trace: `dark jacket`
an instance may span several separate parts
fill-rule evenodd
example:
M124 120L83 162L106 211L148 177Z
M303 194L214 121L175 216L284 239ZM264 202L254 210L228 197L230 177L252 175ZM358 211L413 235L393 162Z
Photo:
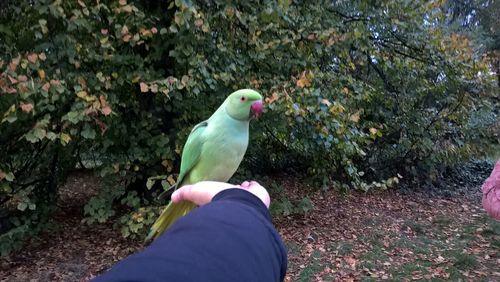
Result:
M197 208L179 220L164 234L144 250L125 259L117 264L109 271L98 277L94 281L213 281L221 282L228 281L283 281L287 266L287 256L282 240L272 224L270 214L261 200L249 192L242 189L228 189L217 194L210 204Z

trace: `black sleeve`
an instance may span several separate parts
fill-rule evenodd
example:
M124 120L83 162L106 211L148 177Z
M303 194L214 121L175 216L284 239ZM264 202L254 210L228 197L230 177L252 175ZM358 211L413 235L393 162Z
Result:
M283 281L287 266L287 256L282 240L272 224L270 214L261 200L249 192L242 189L228 189L217 194L210 204L197 208L184 217L178 220L168 231L141 252L129 257L115 265L110 271L98 277L93 281L222 281Z

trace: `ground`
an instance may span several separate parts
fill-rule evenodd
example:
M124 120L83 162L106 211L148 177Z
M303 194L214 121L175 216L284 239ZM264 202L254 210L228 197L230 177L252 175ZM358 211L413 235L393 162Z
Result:
M309 195L314 208L304 215L299 214L275 217L275 223L288 249L289 263L286 281L405 281L416 280L439 281L443 280L464 281L500 281L500 223L487 217L480 205L481 194L476 180L475 186L460 193L444 194L421 189L417 192L400 189L379 192L342 194L334 191L316 192ZM122 239L119 232L111 224L91 225L82 224L82 205L88 197L94 194L100 183L90 173L78 173L71 176L61 191L59 209L53 219L53 227L30 241L24 249L9 257L0 259L0 281L85 281L104 271L118 261L142 248L142 240ZM293 197L300 198L304 190L300 182L286 177L276 177L275 181Z

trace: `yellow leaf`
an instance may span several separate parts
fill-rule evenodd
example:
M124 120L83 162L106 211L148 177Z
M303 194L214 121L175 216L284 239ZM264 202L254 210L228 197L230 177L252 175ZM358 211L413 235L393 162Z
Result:
M140 81L141 77L139 76L135 76L131 81L132 83L136 83Z
M170 185L174 185L176 181L175 180L172 175L170 175L167 177L167 181L168 181Z
M3 123L10 114L16 111L16 108L14 104L10 106L8 110L4 113L2 123Z
M123 6L127 4L127 1L125 0L119 0L119 4Z
M79 98L83 98L87 96L87 92L85 91L79 91L77 94L77 95Z
M39 77L41 80L45 80L46 75L44 70L43 69L39 69L38 72Z
M122 7L121 10L127 13L131 13L132 11L132 6L128 5L126 5Z
M71 141L71 137L70 135L65 133L61 133L60 137L61 143L61 144L65 145L69 143Z
M360 118L360 113L359 111L355 113L350 116L350 120L355 123L359 122Z
M327 99L323 99L322 98L321 103L329 107L331 104L331 102Z
M345 110L345 108L341 105L335 102L333 106L330 108L330 112L333 113L343 113Z
M226 9L226 13L229 18L232 18L233 17L235 13L235 9L233 7L229 7Z
M18 86L19 93L23 93L21 94L28 92L28 88L26 83L19 83Z
M265 99L266 103L271 104L277 100L279 99L279 97L276 92L274 92L271 97L266 97Z
M124 25L121 30L121 35L123 36L129 33L128 27L125 25Z
M304 71L301 75L301 77L297 80L296 85L301 88L307 87L311 86L311 79L310 75L305 72L307 71Z
M100 94L99 100L101 104L101 107L105 107L107 106L107 102L105 96L101 95Z
M374 135L377 134L378 130L377 129L372 127L372 128L369 129L370 134Z
M183 75L181 79L181 83L184 85L185 85L187 84L189 80L189 76L185 75Z
M164 160L160 163L167 169L167 172L171 172L173 168L172 163L172 162L168 160Z

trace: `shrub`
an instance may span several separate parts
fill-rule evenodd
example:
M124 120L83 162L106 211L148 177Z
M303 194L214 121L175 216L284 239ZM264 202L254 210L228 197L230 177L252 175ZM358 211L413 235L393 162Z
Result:
M442 23L444 16L438 6L420 0L404 6L395 0L368 4L364 1L312 3L293 1L229 3L225 1L125 1L53 1L43 0L20 3L10 0L1 5L0 43L0 196L2 223L0 245L5 252L25 234L34 232L54 207L58 186L75 166L93 169L108 185L84 208L90 222L100 222L112 219L124 224L123 235L146 230L156 211L155 194L173 182L179 165L180 151L192 126L209 115L231 91L241 88L255 88L264 94L268 105L264 117L251 125L252 141L243 166L254 172L289 171L303 175L325 189L333 183L344 188L386 188L396 183L398 173L431 171L443 164L484 152L490 144L498 144L498 134L488 128L498 125L491 93L496 90L487 62L478 56L467 38L448 31ZM148 177L166 175L155 186Z

